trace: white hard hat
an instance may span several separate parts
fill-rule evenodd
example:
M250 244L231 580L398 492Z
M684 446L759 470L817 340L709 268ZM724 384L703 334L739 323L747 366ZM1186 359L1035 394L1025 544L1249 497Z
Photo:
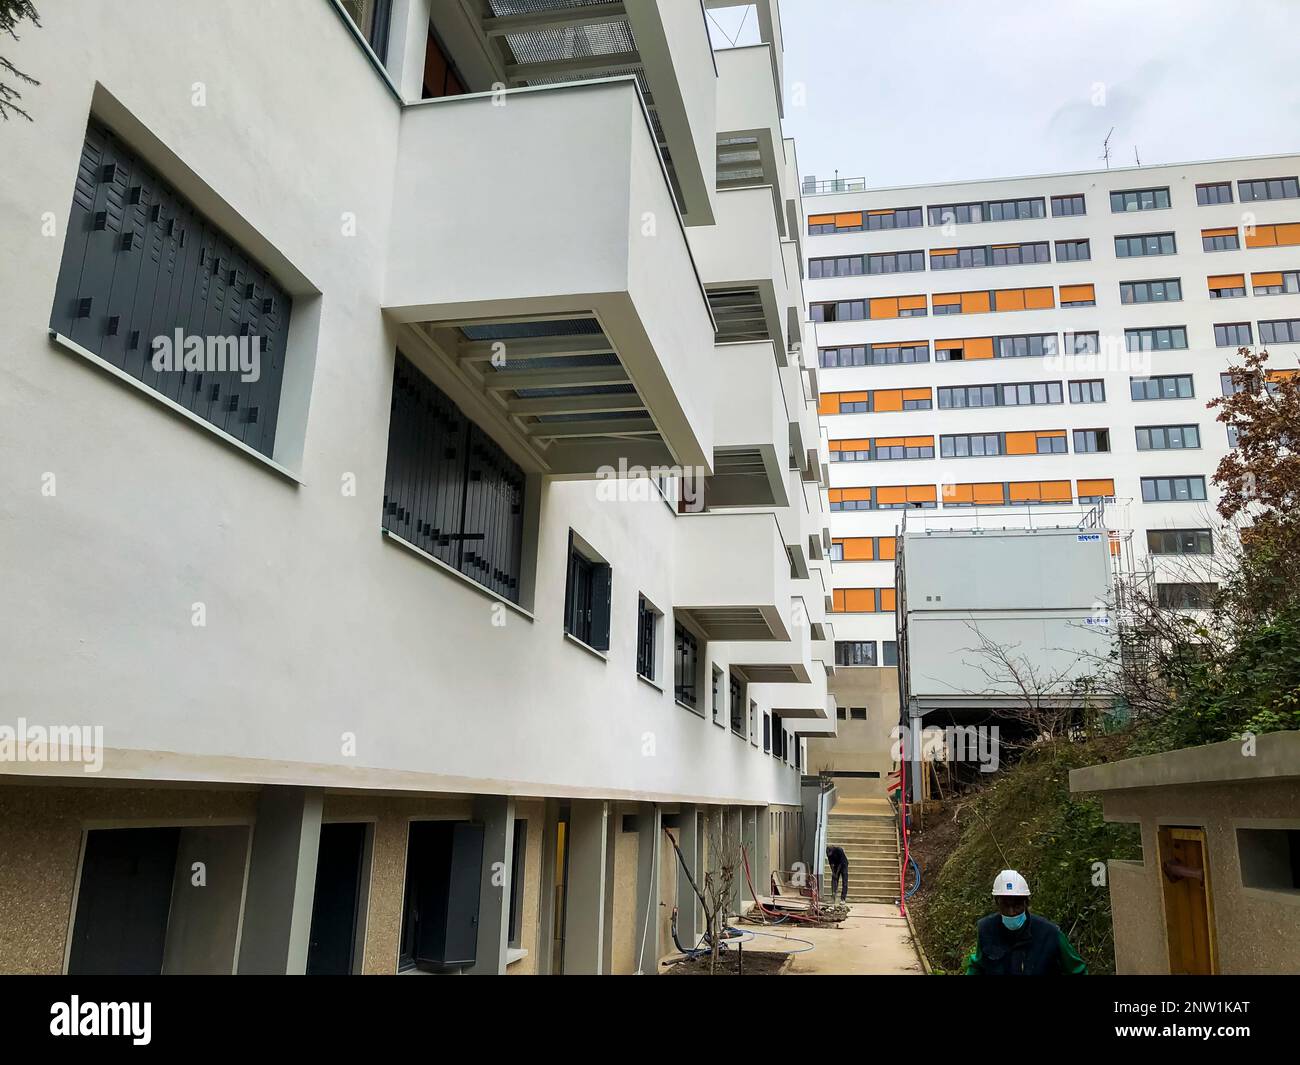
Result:
M997 876L994 883L992 892L992 896L1029 897L1031 893L1027 882L1023 876L1014 870L1003 870Z

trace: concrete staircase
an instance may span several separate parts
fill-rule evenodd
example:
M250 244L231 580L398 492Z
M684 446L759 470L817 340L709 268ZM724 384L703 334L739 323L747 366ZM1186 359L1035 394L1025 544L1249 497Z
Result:
M892 815L860 812L832 812L828 819L827 833L829 844L842 847L849 860L848 902L893 903L897 901L899 890L900 856L898 847L896 823ZM823 889L828 897L831 889L831 873L823 858Z

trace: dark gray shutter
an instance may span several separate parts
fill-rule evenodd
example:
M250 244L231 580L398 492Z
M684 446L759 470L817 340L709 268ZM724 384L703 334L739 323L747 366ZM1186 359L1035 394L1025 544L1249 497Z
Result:
M596 564L593 569L591 600L591 633L592 645L596 650L607 651L610 645L611 602L612 590L612 570L608 565Z

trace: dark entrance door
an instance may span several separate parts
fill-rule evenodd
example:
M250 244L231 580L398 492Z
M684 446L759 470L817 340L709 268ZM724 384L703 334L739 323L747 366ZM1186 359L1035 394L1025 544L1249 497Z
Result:
M358 923L358 910L361 893L367 825L363 823L326 823L321 828L306 974L346 975L353 973Z
M68 966L69 973L79 975L125 974L130 975L161 974L180 830L175 828L93 830L88 832Z

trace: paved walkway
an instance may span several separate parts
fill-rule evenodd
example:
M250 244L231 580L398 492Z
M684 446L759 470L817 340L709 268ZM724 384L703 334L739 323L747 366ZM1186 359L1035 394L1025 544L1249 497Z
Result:
M906 922L892 904L852 904L850 917L838 928L786 928L762 929L778 935L811 941L815 949L796 954L788 975L923 975L922 969ZM781 950L783 946L778 939L759 936L752 949ZM805 945L791 941L786 949L797 950Z

